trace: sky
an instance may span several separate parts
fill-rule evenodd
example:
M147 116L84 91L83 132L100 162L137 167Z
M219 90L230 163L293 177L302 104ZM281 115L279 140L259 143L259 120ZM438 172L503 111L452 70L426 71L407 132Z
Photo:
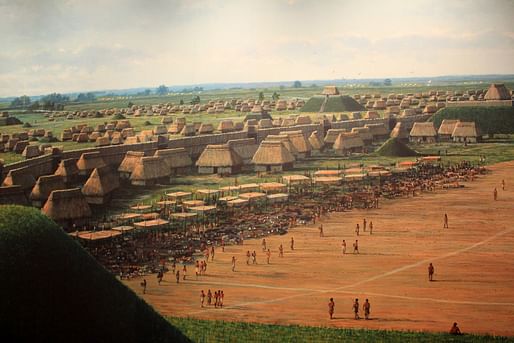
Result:
M399 77L474 74L514 74L514 0L229 0L0 0L0 96L31 95L140 87L156 87L161 84L172 85L189 85L201 83Z

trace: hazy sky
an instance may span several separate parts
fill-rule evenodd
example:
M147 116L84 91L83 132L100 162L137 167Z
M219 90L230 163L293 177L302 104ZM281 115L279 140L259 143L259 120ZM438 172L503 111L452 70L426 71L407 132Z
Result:
M315 0L67 0L0 0L0 96L122 88L215 82L230 82L413 76L460 74L514 73L514 1L498 0L375 0Z

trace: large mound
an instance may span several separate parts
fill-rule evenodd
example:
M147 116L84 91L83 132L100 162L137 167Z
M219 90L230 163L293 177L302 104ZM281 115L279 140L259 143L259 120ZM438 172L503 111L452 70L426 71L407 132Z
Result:
M406 157L415 156L418 154L402 142L396 138L390 138L385 142L384 142L380 148L376 151L378 155L382 156L401 157Z
M441 109L432 117L435 127L439 127L443 119L457 119L463 121L474 121L476 124L481 134L507 134L514 133L514 107L509 107L492 106L488 107L449 107Z
M0 267L2 298L0 305L0 341L7 342L21 341L36 342L109 342L113 341L134 342L154 342L187 341L180 331L172 326L154 310L125 286L118 281L54 223L35 209L18 206L0 206Z
M335 96L330 96L323 107L326 97L324 96L315 96L310 98L301 109L301 112L339 112L358 111L362 111L366 109L352 98L350 96L340 95L333 95Z

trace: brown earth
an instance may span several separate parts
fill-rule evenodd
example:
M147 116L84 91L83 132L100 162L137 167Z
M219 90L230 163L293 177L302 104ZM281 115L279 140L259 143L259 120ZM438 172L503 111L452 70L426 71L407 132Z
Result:
M435 331L447 331L455 320L464 332L514 336L514 190L514 161L489 167L492 173L465 184L465 188L424 193L420 196L381 202L380 209L334 213L323 219L325 238L319 238L317 226L295 227L287 235L266 237L267 241L272 250L271 264L266 264L260 240L245 241L243 246L227 246L224 252L217 248L214 262L209 262L206 276L195 279L193 266L188 267L188 280L177 285L174 276L168 273L159 287L155 275L147 276L148 285L147 294L141 295L140 278L125 282L164 315L236 321L366 328ZM225 296L224 309L200 308L200 291L223 289ZM361 305L367 297L371 304L371 320L353 320L352 300L359 297ZM357 239L354 231L356 223L362 224L363 217L374 223L373 235L363 231L359 237L360 254L352 254L352 243ZM246 265L246 250L257 251L257 265ZM328 319L328 301L331 296L335 301L335 320ZM427 267L431 261L435 267L435 282L428 282ZM443 216L446 211L449 217L449 229L443 229ZM347 255L341 254L341 243L344 238L348 244ZM231 256L237 257L236 272L231 272ZM278 257L278 245L283 243L285 254L283 258ZM498 202L493 200L493 188L498 188L499 196ZM295 239L295 251L290 250L290 237ZM501 190L501 179L507 182L506 192Z

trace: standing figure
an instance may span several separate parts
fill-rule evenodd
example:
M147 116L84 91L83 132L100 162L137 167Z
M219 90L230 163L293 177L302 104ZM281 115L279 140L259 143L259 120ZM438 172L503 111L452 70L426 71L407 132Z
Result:
M363 303L363 308L365 316L365 320L369 320L370 310L370 304L368 300L369 299L366 299L364 305Z
M236 260L235 256L232 256L232 272L235 272Z
M203 309L204 305L205 299L206 296L203 290L201 290L200 299L201 297L201 306Z
M324 237L323 226L324 225L320 224L319 229L319 235L320 237Z
M247 259L246 260L246 264L249 265L250 258L251 254L250 256L250 251L248 250L246 254Z
M207 298L207 303L210 307L212 303L212 294L210 289L208 289Z
M269 248L266 253L267 257L267 264L270 264L270 261L271 253Z
M333 319L333 316L335 308L335 303L333 299L334 298L330 298L328 305L328 310L330 318L331 319Z
M374 222L370 221L369 226L370 231L370 235L372 235L373 231L373 223Z
M261 244L262 246L262 251L265 252L266 250L266 241L264 237Z
M283 252L283 248L282 244L280 244L279 249L279 257L283 257L284 256Z
M295 238L291 237L291 245L290 243L291 250L294 250L294 239Z
M502 185L502 190L505 191L505 181L503 178L501 183Z
M345 241L346 240L343 240L342 245L342 251L343 255L347 253L346 252L347 245Z
M357 298L356 298L353 304L354 317L356 320L360 319L359 314L359 303Z
M358 241L357 239L353 245L353 249L354 247L353 253L356 254L356 253L359 254L359 250Z
M359 233L360 229L359 224L356 224L355 232L358 237L359 235Z
M363 220L363 231L366 232L367 224L367 222L365 218Z
M180 278L180 271L178 270L176 270L176 275L175 273L176 278L176 282L178 285Z
M495 201L497 201L498 194L497 189L498 188L494 188L493 195Z
M183 272L182 270L183 276L183 280L186 280L187 269L185 264L183 267Z
M432 263L430 263L428 267L428 273L429 281L433 281L433 276L435 268L434 267Z
M147 293L146 292L147 283L146 279L143 279L143 283L142 281L141 285L143 288L143 294Z
M448 228L448 217L446 213L444 215L444 224L443 228Z

